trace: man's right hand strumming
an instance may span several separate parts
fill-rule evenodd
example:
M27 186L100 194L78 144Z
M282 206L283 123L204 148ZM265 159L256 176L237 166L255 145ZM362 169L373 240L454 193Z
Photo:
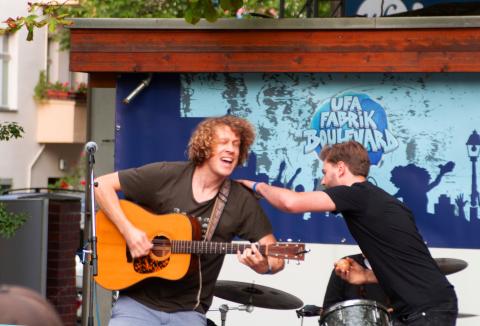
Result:
M131 254L132 258L137 258L143 256L148 255L153 246L153 244L147 236L145 232L133 226L132 226L124 233L124 237L126 241Z

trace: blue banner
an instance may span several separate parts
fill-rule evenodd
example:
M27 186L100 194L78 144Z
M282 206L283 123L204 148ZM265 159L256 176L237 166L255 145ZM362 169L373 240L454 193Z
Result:
M420 231L429 247L480 248L480 222L478 210L479 199L477 187L477 158L480 153L480 139L476 130L480 122L480 114L477 109L477 95L480 84L479 74L260 74L233 74L209 73L205 74L155 74L150 85L127 106L121 102L146 76L142 75L122 75L117 84L116 150L115 167L121 169L156 161L186 160L185 150L192 130L200 120L206 117L232 114L246 118L255 125L258 134L247 164L235 171L234 178L248 178L299 191L309 191L320 188L321 164L317 156L323 146L355 138L368 149L372 164L370 180L407 204L414 212ZM354 243L341 216L321 213L289 214L278 211L262 200L262 204L272 221L277 238L314 243Z

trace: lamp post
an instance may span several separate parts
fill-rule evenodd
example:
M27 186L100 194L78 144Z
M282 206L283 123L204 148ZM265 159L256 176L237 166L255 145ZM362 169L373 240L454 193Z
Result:
M477 208L478 200L477 182L476 169L476 161L480 154L480 137L475 129L470 136L466 144L467 148L468 155L472 163L472 186L471 190L470 213L470 222L478 218L478 206Z

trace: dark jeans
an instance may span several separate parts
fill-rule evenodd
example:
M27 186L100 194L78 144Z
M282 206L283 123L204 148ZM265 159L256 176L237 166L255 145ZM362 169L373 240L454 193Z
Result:
M417 313L412 314L405 317L401 317L393 320L393 326L456 326L457 311L447 310L441 310L432 308L427 310Z

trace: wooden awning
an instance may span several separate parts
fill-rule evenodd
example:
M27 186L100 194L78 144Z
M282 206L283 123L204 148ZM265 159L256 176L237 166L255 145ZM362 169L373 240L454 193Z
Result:
M201 22L197 25L189 25L181 19L75 19L71 31L70 70L84 72L283 72L480 72L480 16L462 17L414 17L285 19L238 19L221 20L215 23Z

